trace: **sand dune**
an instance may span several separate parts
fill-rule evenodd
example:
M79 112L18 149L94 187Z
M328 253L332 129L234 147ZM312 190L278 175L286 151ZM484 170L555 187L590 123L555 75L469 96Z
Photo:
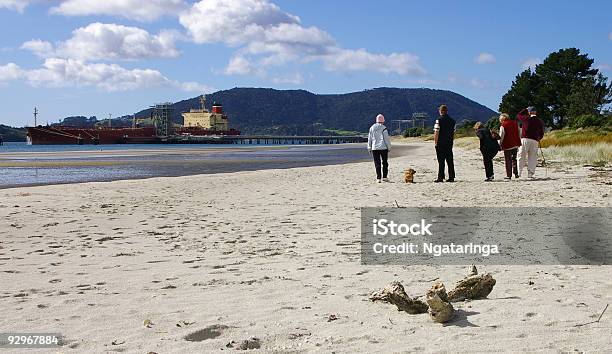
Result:
M608 352L612 347L612 309L597 324L575 327L597 318L607 303L612 303L612 266L487 266L479 270L491 272L498 281L488 299L455 304L459 314L445 326L432 322L427 315L408 315L387 304L370 302L367 295L394 280L401 280L410 296L423 295L437 278L450 286L465 276L467 268L460 266L360 266L359 208L366 206L476 206L611 206L610 176L582 167L550 167L546 178L533 181L483 183L484 173L478 152L456 150L458 184L434 184L436 161L431 144L417 144L407 155L391 159L391 183L375 184L371 163L244 172L237 173L7 189L0 191L0 244L0 332L63 332L67 343L58 352L198 353L250 347L263 352L548 352ZM403 168L415 167L417 184L400 184ZM502 178L502 165L496 161L497 178ZM537 175L544 178L546 172L539 168ZM50 350L27 350L42 353Z

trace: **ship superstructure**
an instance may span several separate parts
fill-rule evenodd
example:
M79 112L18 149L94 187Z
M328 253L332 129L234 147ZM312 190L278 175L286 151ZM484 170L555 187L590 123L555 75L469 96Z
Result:
M205 107L206 98L203 94L200 98L200 109L191 109L190 111L182 113L184 121L183 126L186 128L197 127L217 131L224 131L228 130L228 117L223 112L222 105L216 102L213 103L212 112L208 111Z
M223 113L221 104L214 104L211 113L205 107L205 98L202 94L200 98L200 109L192 109L182 114L185 124L176 128L172 122L173 104L168 102L151 106L151 115L153 126L140 127L135 118L131 127L111 128L111 118L107 127L86 128L57 125L51 126L37 125L38 109L35 109L34 115L35 123L34 127L27 127L27 142L31 145L75 144L79 145L94 144L136 144L163 143L177 136L215 136L240 135L239 131L229 128L229 118Z

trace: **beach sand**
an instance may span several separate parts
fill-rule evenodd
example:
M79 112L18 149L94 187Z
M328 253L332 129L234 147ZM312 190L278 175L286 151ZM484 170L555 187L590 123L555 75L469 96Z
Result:
M68 343L58 350L29 349L27 353L91 353L114 352L139 353L197 353L234 350L247 338L258 338L249 345L260 346L259 352L553 352L609 352L612 347L612 308L596 324L574 326L595 320L612 298L612 266L479 266L479 272L491 272L498 282L488 299L457 303L457 318L445 325L432 322L427 314L413 315L397 311L393 305L369 302L368 295L394 280L401 281L410 296L424 295L436 278L450 288L467 273L466 266L365 266L360 264L359 207L373 206L447 206L610 206L610 176L582 167L550 167L545 180L483 183L484 172L478 151L455 150L458 183L434 184L437 161L431 144L423 143L403 156L390 159L391 183L374 184L373 166L369 162L341 165L192 176L5 189L0 191L0 332L61 332ZM401 184L403 168L416 169L415 184ZM502 179L503 164L496 160L497 179ZM536 176L545 177L545 169L539 168Z

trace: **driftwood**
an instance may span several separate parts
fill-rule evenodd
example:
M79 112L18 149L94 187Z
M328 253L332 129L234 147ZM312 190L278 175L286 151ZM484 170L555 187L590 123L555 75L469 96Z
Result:
M468 276L457 283L455 289L448 292L449 301L453 302L457 302L469 299L482 299L487 297L491 292L496 282L492 275L488 273L480 275L477 274L477 270L475 266L471 266L470 271Z
M426 300L429 306L428 312L432 320L439 323L443 323L448 321L452 318L454 313L454 309L448 298L444 285L440 282L436 282L432 287L426 294Z
M409 298L400 282L394 281L383 288L380 291L372 293L370 297L369 297L371 301L379 301L388 302L395 305L399 311L404 311L410 314L418 314L427 312L428 306L423 302L415 298Z
M369 298L372 301L381 301L390 303L395 305L399 311L404 311L410 314L419 314L428 312L432 320L439 323L443 323L448 321L454 316L454 309L451 303L461 301L468 299L479 299L486 298L493 288L496 282L490 273L479 275L476 267L472 265L469 270L467 277L457 283L455 288L447 293L443 282L436 281L430 290L426 293L426 303L416 298L412 298L407 295L401 283L396 281L390 283L382 289L371 294Z

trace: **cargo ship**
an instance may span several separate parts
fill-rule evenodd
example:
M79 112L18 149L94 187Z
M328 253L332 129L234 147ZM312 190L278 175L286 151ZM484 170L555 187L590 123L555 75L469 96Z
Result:
M172 103L166 103L152 106L152 116L154 126L140 127L134 117L132 127L104 127L88 128L57 125L49 126L36 125L37 108L34 112L35 126L26 128L27 132L27 143L31 145L87 145L110 144L148 144L163 143L172 137L189 136L233 136L240 135L240 131L229 128L229 120L227 115L223 113L222 105L215 102L212 107L212 112L205 109L205 98L203 94L200 98L201 108L182 113L184 124L180 127L174 127L171 120L172 112ZM113 121L109 118L109 125Z

